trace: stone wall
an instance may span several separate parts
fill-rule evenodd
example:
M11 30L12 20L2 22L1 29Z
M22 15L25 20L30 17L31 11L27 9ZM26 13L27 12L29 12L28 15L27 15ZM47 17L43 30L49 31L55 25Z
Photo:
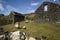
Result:
M35 21L42 22L55 22L59 20L60 20L60 5L50 2L43 2L39 8L35 11ZM44 7L47 5L48 6L47 9L47 11L44 11Z
M0 26L3 25L10 24L12 22L9 18L8 16L0 16Z

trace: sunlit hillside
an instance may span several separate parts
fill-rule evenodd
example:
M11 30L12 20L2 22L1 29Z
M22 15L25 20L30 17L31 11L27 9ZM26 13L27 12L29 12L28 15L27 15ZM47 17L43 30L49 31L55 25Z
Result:
M15 24L12 24L1 26L2 27L6 30L11 31L9 32L18 30L28 32L29 35L35 37L36 36L41 38L43 35L46 36L47 36L47 40L60 40L60 27L56 26L51 24L45 23L38 24L34 22L29 20L28 23L25 23L25 21L20 22L20 26L23 27L25 24L26 28L27 29L16 29L14 25Z

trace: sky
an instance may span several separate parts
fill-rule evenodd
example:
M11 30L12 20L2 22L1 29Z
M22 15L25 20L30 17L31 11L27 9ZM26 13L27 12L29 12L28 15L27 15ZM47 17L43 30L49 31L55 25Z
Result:
M53 2L57 2L60 3L60 1L58 0L0 0L0 14L4 14L7 15L12 11L18 12L23 14L35 12L36 9L45 1Z

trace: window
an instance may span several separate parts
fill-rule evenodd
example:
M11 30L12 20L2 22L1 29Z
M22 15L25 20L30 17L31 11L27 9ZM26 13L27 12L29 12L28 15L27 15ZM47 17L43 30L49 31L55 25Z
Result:
M44 7L44 11L48 11L48 5L45 5Z

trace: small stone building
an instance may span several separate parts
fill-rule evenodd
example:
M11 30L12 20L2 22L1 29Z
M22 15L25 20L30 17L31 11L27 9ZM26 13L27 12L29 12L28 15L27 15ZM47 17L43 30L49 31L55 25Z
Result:
M55 22L60 21L60 5L55 3L49 2L43 2L40 6L35 12L35 21L38 22Z
M23 14L12 11L9 15L9 19L12 20L13 23L23 21L25 17L24 16Z

